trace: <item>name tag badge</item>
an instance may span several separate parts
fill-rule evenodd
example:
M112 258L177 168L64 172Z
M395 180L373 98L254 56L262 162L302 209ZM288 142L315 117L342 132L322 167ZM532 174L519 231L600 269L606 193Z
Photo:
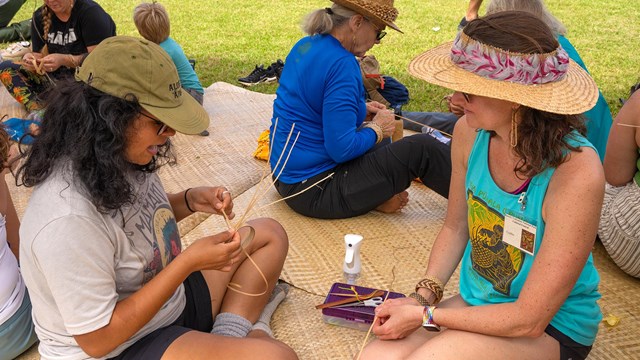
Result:
M531 255L532 255L535 248L536 232L536 226L533 225L525 221L505 213L504 229L502 241L519 249Z

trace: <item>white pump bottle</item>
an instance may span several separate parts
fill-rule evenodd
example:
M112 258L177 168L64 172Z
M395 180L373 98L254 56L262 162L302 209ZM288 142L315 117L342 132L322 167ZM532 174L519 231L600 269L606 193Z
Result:
M360 248L362 244L363 236L355 234L347 234L344 236L345 246L345 257L343 266L344 276L347 284L353 285L360 276L361 269Z

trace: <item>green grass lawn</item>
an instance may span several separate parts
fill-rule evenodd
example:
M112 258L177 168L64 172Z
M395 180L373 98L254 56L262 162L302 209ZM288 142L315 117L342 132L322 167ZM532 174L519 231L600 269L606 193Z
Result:
M257 64L269 64L279 58L284 60L290 48L302 35L300 23L305 14L317 8L329 6L331 2L324 0L225 1L215 0L162 0L171 17L173 38L180 43L188 56L197 60L196 70L205 88L217 80L237 84L237 78L247 75ZM640 11L635 1L607 0L547 0L547 6L570 30L567 36L579 52L615 114L620 108L618 97L626 97L631 84L640 80L640 62L637 57L640 46ZM408 86L412 99L405 110L440 110L440 100L447 90L416 80L407 73L407 66L411 59L424 50L454 38L457 25L466 8L467 0L395 0L400 15L396 23L406 34L400 34L391 30L382 43L369 51L380 60L382 72L395 77ZM97 0L116 21L118 35L138 35L132 20L132 11L139 0ZM15 19L27 18L42 1L29 0ZM274 93L277 85L262 84L251 89L261 92Z

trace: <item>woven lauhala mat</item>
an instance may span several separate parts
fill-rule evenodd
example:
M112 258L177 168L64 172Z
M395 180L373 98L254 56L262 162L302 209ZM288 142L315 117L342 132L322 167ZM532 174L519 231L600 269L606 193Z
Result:
M599 332L589 358L594 359L640 359L640 280L626 274L618 268L608 255L602 244L598 241L593 251L594 261L601 277L600 290L602 297L599 303L604 315L612 314L620 319L618 325L611 327L602 322L599 328Z
M271 117L274 95L267 95L249 91L226 83L213 83L205 91L204 106L210 116L209 136L175 134L172 140L177 158L177 165L164 167L158 172L167 192L179 192L190 187L203 186L225 186L235 195L241 194L259 181L265 162L254 159L252 155L257 145L257 139L261 132L269 127ZM204 214L200 214L187 218L180 225L181 232L186 233L209 216Z
M446 201L420 184L415 184L409 189L410 203L398 214L385 214L374 212L355 218L340 220L321 220L304 217L295 213L283 202L259 210L253 217L265 216L274 218L282 224L288 233L290 245L289 252L282 275L283 279L299 288L316 295L325 295L333 283L343 279L342 267L345 251L343 238L345 234L354 233L363 235L364 239L361 249L362 275L358 283L368 286L409 293L424 271L431 246L444 217ZM185 236L184 240L187 244L200 237L221 231L225 228L223 219L218 216L211 216ZM242 214L253 195L253 189L234 199L234 209L238 216ZM275 190L269 189L266 195L254 209L280 198ZM457 275L447 287L454 290L457 286Z

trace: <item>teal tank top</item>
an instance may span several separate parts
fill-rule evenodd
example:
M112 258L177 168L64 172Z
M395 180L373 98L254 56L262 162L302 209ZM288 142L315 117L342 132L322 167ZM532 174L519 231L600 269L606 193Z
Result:
M460 294L469 305L482 305L514 302L518 297L542 242L545 228L545 224L542 218L542 205L554 168L547 169L532 178L526 191L516 195L506 192L497 186L493 180L488 167L489 132L480 129L477 135L469 159L469 168L466 175L465 185L467 193L469 240L462 259L460 275ZM551 321L551 325L578 343L586 346L593 345L602 316L599 306L596 302L600 297L598 286L600 280L591 253L577 282L567 299ZM532 255L502 241L506 213L536 226L535 246L532 246ZM594 147L585 138L574 132L567 137L568 142L574 146Z

